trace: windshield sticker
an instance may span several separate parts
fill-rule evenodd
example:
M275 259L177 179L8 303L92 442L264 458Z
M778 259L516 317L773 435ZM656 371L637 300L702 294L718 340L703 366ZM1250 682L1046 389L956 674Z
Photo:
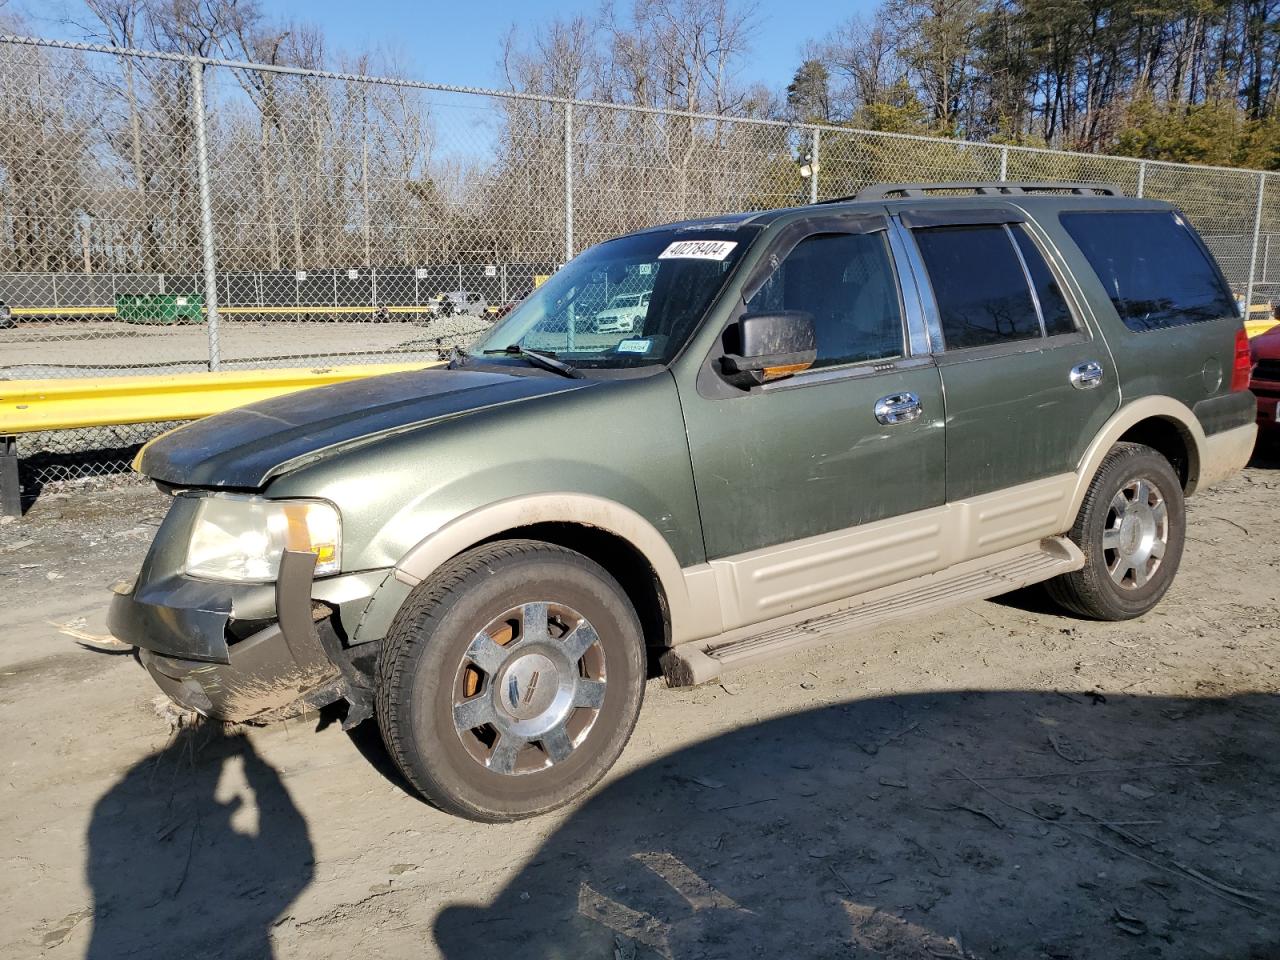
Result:
M723 261L738 244L734 241L704 240L674 241L659 255L659 259L693 259Z
M643 354L649 351L651 344L651 340L647 338L645 339L638 339L624 340L619 342L616 347L616 352L627 353L636 353Z

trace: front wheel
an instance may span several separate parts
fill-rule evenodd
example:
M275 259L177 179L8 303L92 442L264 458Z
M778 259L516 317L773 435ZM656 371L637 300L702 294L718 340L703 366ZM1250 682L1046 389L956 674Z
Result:
M486 545L452 560L409 595L383 643L378 666L377 714L384 741L401 772L424 797L448 812L479 821L508 821L543 813L576 799L601 779L625 747L640 711L645 678L643 637L636 614L616 581L599 565L577 553L545 543L516 540Z
M1169 588L1179 565L1185 538L1185 507L1181 483L1168 460L1149 446L1119 442L1104 459L1089 488L1069 536L1081 549L1086 559L1084 568L1049 580L1045 586L1051 598L1073 613L1100 620L1124 620L1141 616L1154 607Z

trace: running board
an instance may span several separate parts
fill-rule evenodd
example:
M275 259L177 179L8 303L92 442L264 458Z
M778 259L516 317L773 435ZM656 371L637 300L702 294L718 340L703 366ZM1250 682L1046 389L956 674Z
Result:
M712 681L727 671L886 624L1006 593L1083 567L1085 560L1079 548L1065 537L1053 537L1025 546L954 565L949 568L851 598L726 633L709 640L695 641L672 648L662 658L662 669L670 686L686 686Z

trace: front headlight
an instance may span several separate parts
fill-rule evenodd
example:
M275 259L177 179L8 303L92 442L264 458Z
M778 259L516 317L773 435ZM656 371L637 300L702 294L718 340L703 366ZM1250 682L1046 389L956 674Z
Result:
M283 500L274 501L252 496L219 494L201 498L187 552L185 573L195 578L247 582L272 582L277 578L282 554L286 550L314 553L317 558L315 575L337 573L340 568L340 518L335 507L321 501Z

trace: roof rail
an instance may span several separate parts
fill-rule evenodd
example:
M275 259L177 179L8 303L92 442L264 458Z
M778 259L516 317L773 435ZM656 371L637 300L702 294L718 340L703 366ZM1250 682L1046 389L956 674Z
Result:
M970 191L980 195L1010 195L1017 196L1035 193L1069 193L1074 195L1124 197L1123 189L1116 185L1093 182L1043 181L973 181L966 182L911 183L903 184L883 184L866 187L854 195L821 201L825 204L851 201L882 200L901 198L920 198L937 191Z

